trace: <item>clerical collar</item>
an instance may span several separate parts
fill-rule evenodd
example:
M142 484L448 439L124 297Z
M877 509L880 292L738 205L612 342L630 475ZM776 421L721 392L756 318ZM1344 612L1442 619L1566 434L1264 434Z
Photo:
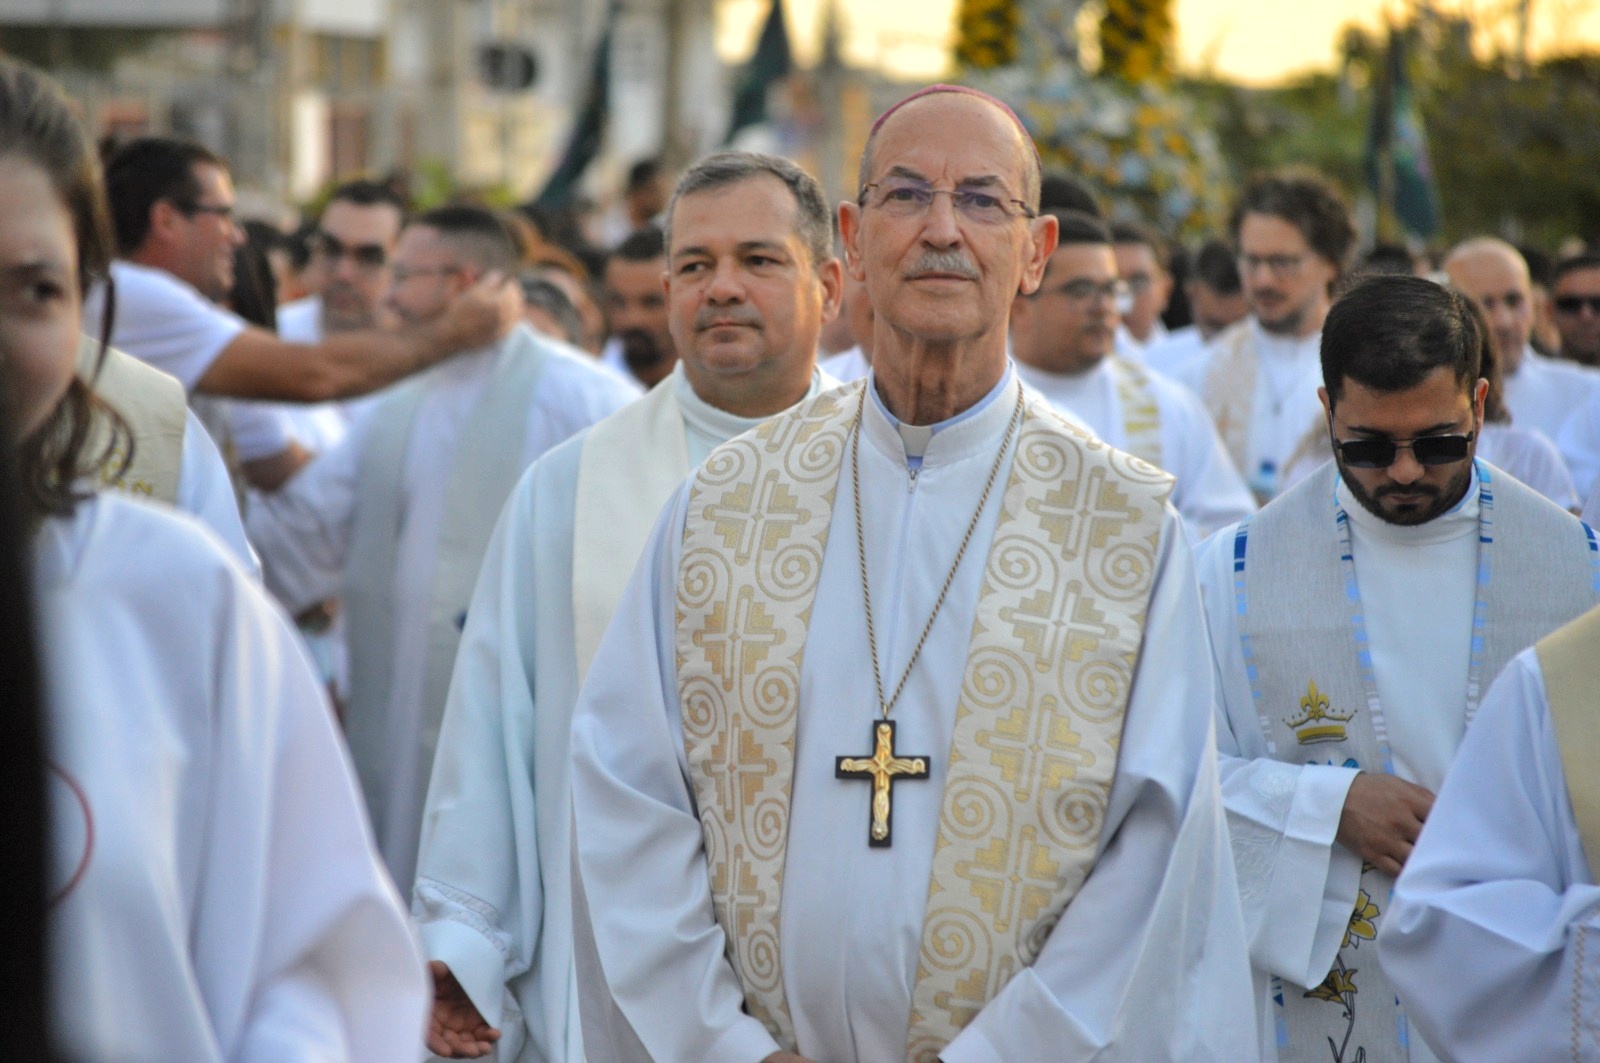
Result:
M943 464L966 457L991 445L991 436L1004 429L1009 420L1015 389L1021 386L1009 359L1005 372L992 390L971 407L946 420L927 426L904 425L886 407L876 389L874 376L869 374L865 384L871 400L868 405L869 415L863 418L865 437L885 452L901 458L911 470L919 470L926 464ZM1008 401L998 401L1007 396L1012 398Z
M1474 462L1470 480L1462 497L1451 509L1429 521L1418 525L1397 525L1384 520L1371 512L1354 497L1342 477L1337 479L1336 500L1348 515L1351 523L1361 534L1402 546L1425 546L1449 541L1478 532L1480 512L1480 486Z
M722 441L730 440L760 425L773 415L744 417L708 403L695 392L680 362L672 371L672 383L681 412L690 427L710 438ZM806 394L798 401L805 401L837 383L814 368Z

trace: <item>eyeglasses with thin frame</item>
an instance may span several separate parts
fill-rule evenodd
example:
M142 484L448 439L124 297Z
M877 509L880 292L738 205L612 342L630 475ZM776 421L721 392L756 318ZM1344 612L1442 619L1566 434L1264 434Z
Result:
M1080 303L1089 301L1099 297L1121 305L1131 298L1131 286L1121 279L1102 282L1080 277L1048 288L1041 289L1041 294L1061 294L1071 301Z
M191 217L198 214L209 214L228 221L233 221L235 212L235 206L231 204L218 204L189 203L185 204L174 204L181 213Z
M978 188L937 189L927 182L906 178L889 178L884 181L864 183L858 196L858 204L872 207L892 216L903 217L921 216L930 210L936 195L948 195L956 212L973 221L985 224L1002 224L1020 216L1032 219L1038 214L1022 200Z
M361 244L347 245L331 234L318 229L313 238L312 251L320 259L335 263L347 257L361 270L371 272L382 268L388 263L388 250L380 244Z
M400 264L395 264L392 269L391 276L395 284L401 284L415 277L428 275L445 276L457 274L464 272L465 267L457 265L431 266L408 266Z
M1575 316L1579 314L1586 308L1594 315L1600 316L1600 295L1566 295L1553 297L1552 304L1558 312Z
M1298 273L1309 256L1305 254L1293 255L1282 254L1261 256L1241 253L1237 257L1237 264L1241 274L1249 275L1259 268L1265 268L1276 278L1283 279Z
M1343 441L1333 438L1332 442L1346 466L1363 469L1388 469L1395 463L1401 449L1409 449L1417 463L1423 466L1436 466L1456 463L1469 458L1476 430L1462 434L1449 434L1417 437L1410 439L1362 439Z

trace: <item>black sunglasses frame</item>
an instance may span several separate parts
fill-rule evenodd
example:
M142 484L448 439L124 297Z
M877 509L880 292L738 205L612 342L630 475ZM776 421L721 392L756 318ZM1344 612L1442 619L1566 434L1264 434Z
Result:
M1363 439L1344 441L1333 439L1333 444L1347 467L1363 469L1387 469L1394 464L1401 449L1409 449L1418 464L1426 467L1453 464L1467 459L1471 453L1471 445L1477 434L1473 431L1467 433L1417 437L1411 440Z

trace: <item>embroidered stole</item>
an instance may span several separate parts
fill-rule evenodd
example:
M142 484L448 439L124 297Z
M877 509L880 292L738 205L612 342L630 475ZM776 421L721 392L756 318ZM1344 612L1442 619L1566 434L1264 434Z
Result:
M907 1059L928 1063L1019 970L1032 962L1094 863L1115 768L1122 720L1141 640L1170 477L1067 426L1039 399L1028 400L980 593L955 719L909 1020ZM841 465L862 383L826 393L715 451L693 479L677 589L677 664L686 750L705 838L715 913L728 938L730 963L744 987L747 1008L791 1051L796 1039L782 980L780 907L806 633L831 524Z
M1158 468L1166 468L1162 443L1160 410L1147 372L1143 367L1115 354L1109 360L1121 414L1124 437L1120 448Z
M1250 482L1254 483L1254 471L1247 464L1259 363L1251 324L1248 316L1215 336L1200 395L1215 422L1219 434L1235 466Z
M100 354L99 341L86 335L80 335L75 373L130 426L133 444L132 460L118 478L103 480L102 486L175 505L181 476L184 438L187 427L186 394L180 381L117 349L108 346L97 373L96 364ZM105 417L96 415L92 423L90 453L96 452L109 441L111 428ZM127 458L125 447L119 444L115 460Z
M1336 467L1329 462L1241 526L1235 545L1235 580L1242 584L1240 636L1264 735L1275 759L1296 764L1328 764L1384 773L1388 739L1378 705L1368 705L1371 652L1357 642L1351 614L1361 607L1343 569L1334 500ZM1480 478L1492 487L1492 525L1482 529L1479 548L1480 614L1474 617L1473 645L1459 650L1482 655L1480 679L1485 686L1518 651L1597 602L1597 555L1592 534L1581 522L1508 476L1480 464ZM1393 989L1378 967L1374 941L1395 880L1366 865L1341 948L1323 983L1309 990L1275 979L1280 1055L1286 1059L1318 1059L1340 1061L1406 1058L1407 1029ZM1481 690L1462 691L1468 706L1476 706Z
M1594 683L1595 662L1600 648L1600 607L1538 641L1537 653L1560 752L1568 795L1592 877L1600 863L1600 773L1595 770L1600 761L1600 703Z
M581 683L647 541L658 512L691 471L682 411L676 397L677 377L674 373L644 396L595 425L583 439L574 508L573 607L577 676Z
M507 498L526 467L524 441L528 416L549 349L529 333L517 328L502 344L485 394L464 423L445 497L427 615L428 628L420 742L428 750L436 745L464 613L469 604L488 541ZM391 599L399 539L405 519L402 484L406 451L416 413L427 388L426 377L410 380L391 390L371 413L370 429L358 463L358 484L343 592L350 630L351 699L346 718L346 736L376 823L383 823L388 796L370 781L382 777L401 752L390 746L386 727L394 651L394 614L402 606Z

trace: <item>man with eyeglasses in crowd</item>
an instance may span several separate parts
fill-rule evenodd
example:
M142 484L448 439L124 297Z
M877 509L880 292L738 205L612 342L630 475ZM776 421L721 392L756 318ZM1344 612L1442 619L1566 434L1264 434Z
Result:
M1235 464L1261 503L1280 492L1286 463L1317 416L1318 338L1337 282L1354 247L1356 234L1345 205L1325 179L1309 171L1292 170L1260 176L1249 183L1233 210L1230 225L1237 252L1242 285L1250 313L1247 319L1215 337L1210 355L1173 368L1176 376L1203 399Z
M712 452L663 512L586 676L570 731L579 982L586 1054L613 1063L690 1059L710 1063L1093 1059L1247 1058L1255 1036L1242 927L1215 780L1206 635L1189 552L1164 474L1069 426L1019 382L1006 355L1007 319L1017 292L1036 289L1056 243L1056 219L1038 215L1040 159L1018 118L999 101L970 89L935 85L892 106L869 131L854 198L837 215L848 269L866 285L874 308L874 360L868 379L823 393Z
M546 450L633 400L636 390L577 351L540 338L514 316L493 340L390 390L339 446L315 459L278 491L256 496L246 526L262 557L267 585L293 613L339 595L347 618L350 680L345 729L380 851L403 895L411 890L424 799L456 648L479 567L500 510L523 471ZM408 330L427 330L488 273L514 274L519 251L510 231L493 212L469 205L427 211L405 226L394 252L387 304Z
M1199 551L1198 564L1221 691L1217 729L1222 783L1262 1010L1262 1054L1268 1059L1326 1061L1332 1044L1340 1058L1433 1060L1433 1053L1408 1026L1375 955L1395 876L1404 865L1484 690L1513 655L1600 600L1592 533L1577 518L1474 456L1488 382L1480 378L1481 330L1463 295L1421 278L1376 275L1355 285L1331 307L1320 337L1322 417L1336 457L1248 519L1213 536Z
M1170 472L1176 479L1171 499L1196 541L1255 512L1256 504L1223 447L1207 411L1188 389L1113 352L1121 302L1131 295L1113 254L1114 230L1085 213L1052 211L1059 224L1059 243L1046 266L1043 281L1035 292L1017 297L1011 315L1011 349L1023 381L1043 394L1052 405L1083 421L1104 441Z
M110 301L101 285L84 300L84 331L97 336L106 310L114 311L111 344L179 379L190 396L320 402L366 394L492 339L519 311L514 285L489 277L461 294L445 314L423 326L393 331L371 328L327 336L315 343L293 343L256 328L216 304L233 286L233 253L244 237L235 219L233 183L222 159L196 143L152 136L132 141L108 160L106 179L118 256L111 269ZM249 483L267 490L282 484L309 457L270 406L230 405L223 410L229 445Z

